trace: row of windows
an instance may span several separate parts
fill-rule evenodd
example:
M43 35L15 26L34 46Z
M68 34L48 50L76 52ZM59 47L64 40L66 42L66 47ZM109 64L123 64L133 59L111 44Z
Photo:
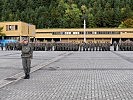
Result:
M6 31L13 31L18 30L18 25L6 25Z
M133 33L133 31L127 31L129 32L124 32L127 33Z
M84 32L54 32L51 34L56 35L64 35L77 34L84 34ZM106 31L101 31L99 32L86 32L86 34L120 34L120 32L116 32Z

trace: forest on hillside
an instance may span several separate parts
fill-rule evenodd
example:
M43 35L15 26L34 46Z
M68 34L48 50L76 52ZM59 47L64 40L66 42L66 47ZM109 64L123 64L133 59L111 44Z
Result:
M22 21L36 25L37 28L79 28L83 27L83 20L85 17L87 25L87 28L94 28L105 27L109 28L118 27L133 27L133 0L0 0L0 21Z

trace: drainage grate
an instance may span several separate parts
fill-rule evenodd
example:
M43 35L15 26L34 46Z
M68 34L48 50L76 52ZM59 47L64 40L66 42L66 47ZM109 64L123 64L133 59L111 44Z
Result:
M17 80L17 78L6 78L5 80L14 81L12 80Z

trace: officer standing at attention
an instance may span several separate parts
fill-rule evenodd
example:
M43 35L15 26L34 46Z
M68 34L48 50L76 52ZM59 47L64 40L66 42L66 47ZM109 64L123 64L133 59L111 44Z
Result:
M33 53L32 48L27 39L24 39L22 42L21 46L22 46L21 52L22 54L21 53L22 63L25 75L24 79L29 79L30 77L30 71L31 63L32 51Z

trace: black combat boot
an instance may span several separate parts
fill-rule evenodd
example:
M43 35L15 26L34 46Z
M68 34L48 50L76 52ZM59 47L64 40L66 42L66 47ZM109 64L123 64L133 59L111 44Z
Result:
M30 75L29 74L25 74L25 75L24 79L29 79L30 77Z

